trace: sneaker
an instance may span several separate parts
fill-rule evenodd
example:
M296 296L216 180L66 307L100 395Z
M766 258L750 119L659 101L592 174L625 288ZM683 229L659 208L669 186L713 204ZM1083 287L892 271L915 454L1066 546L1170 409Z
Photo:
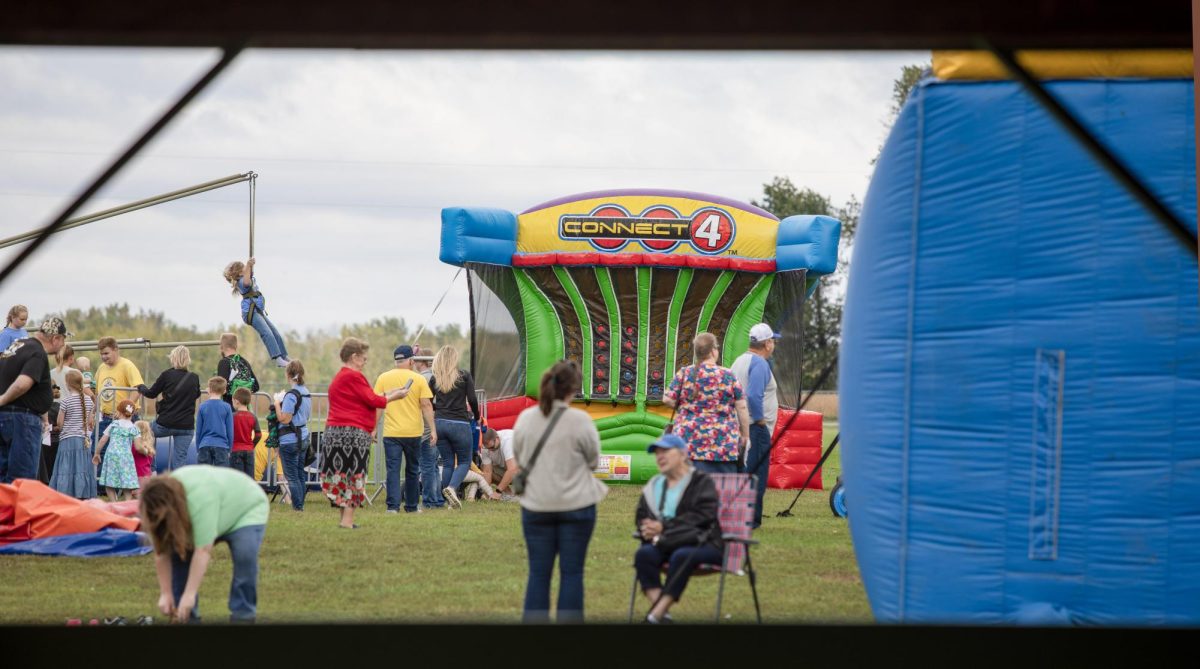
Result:
M290 360L285 356L281 356L274 359L276 365L281 368L286 368L290 364Z
M398 514L400 510L393 509L389 509L385 511L388 514Z
M453 488L447 486L441 491L449 507L455 509L460 509L462 504Z
M476 501L479 487L477 483L472 483L468 485L465 491L465 498L469 501Z
M127 622L125 618L120 616L109 618L107 617L103 619L103 624L106 626L110 626L114 625L123 626L127 625Z

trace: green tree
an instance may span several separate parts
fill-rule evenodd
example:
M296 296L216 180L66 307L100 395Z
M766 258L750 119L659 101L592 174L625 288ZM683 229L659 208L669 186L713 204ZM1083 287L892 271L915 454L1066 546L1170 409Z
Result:
M210 329L200 329L176 324L159 312L141 310L133 313L128 304L111 304L106 306L75 309L39 316L60 315L72 330L75 341L97 340L108 335L118 339L146 338L154 342L190 341L215 341L226 331L239 335L239 350L253 365L263 390L270 392L287 387L282 373L269 358L259 337L251 327L239 322ZM283 332L290 357L304 362L309 387L316 392L324 391L341 366L339 351L344 337L355 336L372 344L365 373L372 382L378 374L393 366L391 351L397 344L409 342L416 330L408 327L404 319L389 317L356 324L345 324L335 331L313 330L302 334L294 331ZM169 349L150 349L127 344L121 353L136 364L148 384L169 367ZM427 329L420 339L421 346L435 348L448 344L457 346L466 360L470 358L470 341L457 323ZM215 372L220 356L217 346L189 346L192 362L189 368L204 379ZM92 352L81 353L91 359L93 370L100 364L98 353Z
M830 198L811 189L798 187L788 177L777 177L763 187L763 198L752 203L769 211L781 219L793 215L825 215L839 219L842 223L838 267L834 274L819 281L805 305L804 342L805 363L801 386L806 389L813 388L822 370L837 357L840 343L843 294L842 288L848 265L849 249L856 231L861 207L855 197L840 207L834 206ZM836 375L832 373L820 389L836 389Z

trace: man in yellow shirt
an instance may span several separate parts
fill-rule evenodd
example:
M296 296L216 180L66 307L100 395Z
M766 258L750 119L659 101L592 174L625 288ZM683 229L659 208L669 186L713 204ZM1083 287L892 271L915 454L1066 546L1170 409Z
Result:
M98 348L102 363L99 367L95 376L95 381L100 400L101 420L98 431L102 434L112 420L117 403L127 398L137 406L141 395L136 391L118 391L108 394L104 393L105 388L120 387L137 387L145 382L134 362L120 356L119 347L113 337L105 337L98 340Z
M385 410L383 438L386 463L387 513L398 513L401 503L400 469L402 460L405 464L405 478L403 490L405 512L418 512L419 482L419 460L422 438L426 428L430 431L431 443L436 444L437 439L432 402L433 395L428 383L422 375L412 369L414 352L412 346L400 345L394 351L395 368L380 375L374 386L375 392L380 393L407 387L409 392L401 399L390 403Z

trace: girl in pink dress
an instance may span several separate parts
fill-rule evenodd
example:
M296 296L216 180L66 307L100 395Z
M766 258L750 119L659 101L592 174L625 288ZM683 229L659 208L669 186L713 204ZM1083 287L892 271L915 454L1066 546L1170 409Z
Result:
M140 490L148 479L153 475L153 466L156 455L156 440L149 422L142 420L135 423L139 431L139 435L133 440L132 449L134 462Z

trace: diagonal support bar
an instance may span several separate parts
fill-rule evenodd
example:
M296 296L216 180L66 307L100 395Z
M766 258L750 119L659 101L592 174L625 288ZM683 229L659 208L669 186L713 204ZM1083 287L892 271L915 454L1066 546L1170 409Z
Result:
M986 48L1000 61L1014 78L1023 85L1027 92L1087 150L1091 157L1115 179L1188 249L1192 256L1196 257L1197 237L1178 216L1163 204L1131 170L1093 135L1077 118L1046 90L1044 86L1017 62L1013 51L999 47L985 41Z
M244 47L239 44L224 48L219 60L179 98L176 102L79 195L50 223L41 229L36 238L21 250L0 273L0 285L34 253L52 235L59 231L79 209L107 183L150 142L201 92L232 62Z

